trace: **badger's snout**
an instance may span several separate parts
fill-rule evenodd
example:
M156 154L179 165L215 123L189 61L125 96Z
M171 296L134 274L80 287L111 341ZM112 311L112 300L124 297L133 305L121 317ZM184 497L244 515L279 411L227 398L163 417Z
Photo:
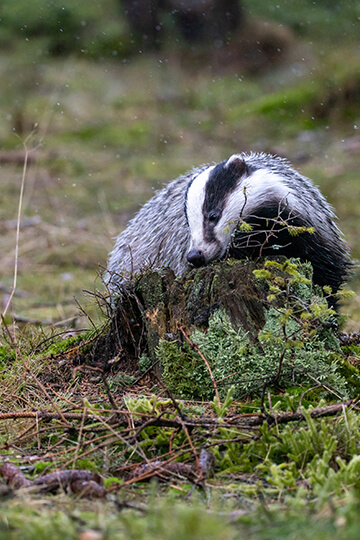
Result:
M193 249L188 252L187 257L187 261L196 267L200 267L204 265L206 261L203 253L201 250Z

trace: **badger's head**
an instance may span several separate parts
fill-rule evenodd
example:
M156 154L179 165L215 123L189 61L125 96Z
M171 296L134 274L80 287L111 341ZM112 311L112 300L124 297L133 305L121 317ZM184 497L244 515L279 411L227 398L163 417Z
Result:
M294 200L291 191L280 176L266 168L255 169L247 164L241 155L232 155L229 160L208 168L193 179L188 188L185 203L185 211L190 231L190 244L187 256L187 261L197 267L204 265L212 260L224 257L239 219L262 212L264 208L275 207L282 201L287 204Z
M194 178L189 187L186 195L185 210L190 232L190 245L186 260L197 267L207 264L211 260L223 257L231 240L231 235L234 230L241 211L241 204L245 202L244 186L242 187L243 179L248 176L248 168L244 160L239 155L234 155L227 161L222 162L215 166L210 167Z

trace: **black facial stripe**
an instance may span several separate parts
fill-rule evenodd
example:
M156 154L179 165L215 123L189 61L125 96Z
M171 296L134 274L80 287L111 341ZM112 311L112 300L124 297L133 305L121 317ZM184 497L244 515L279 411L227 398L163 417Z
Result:
M212 243L218 243L215 235L214 230L216 223L207 221L204 220L203 227L204 238L207 242Z
M215 235L214 230L216 225L219 221L229 196L235 189L241 179L249 174L250 170L247 166L244 160L239 157L234 159L226 166L228 162L224 161L218 164L210 171L208 179L205 186L205 195L202 209L203 221L203 230L204 238L207 242L220 245ZM188 192L193 182L198 177L197 173L189 182L186 188L185 196L184 211L187 224L189 225L187 210L187 203Z
M205 197L203 209L203 215L205 216L209 215L212 211L220 212L220 216L228 197L236 188L241 178L248 175L248 169L246 163L239 158L234 160L227 166L224 165L228 162L224 161L215 166L215 167L211 172L205 190Z
M229 171L224 168L225 161L215 166L215 168L210 173L208 181L206 184L203 211L204 217L216 208L222 212L227 194L234 189L236 180L232 174L229 175Z
M249 173L246 163L240 158L234 160L226 167L227 161L224 161L215 166L211 172L205 188L205 197L202 210L203 214L203 231L205 240L212 243L217 242L214 229L219 220L226 205L227 200L238 184L240 179Z

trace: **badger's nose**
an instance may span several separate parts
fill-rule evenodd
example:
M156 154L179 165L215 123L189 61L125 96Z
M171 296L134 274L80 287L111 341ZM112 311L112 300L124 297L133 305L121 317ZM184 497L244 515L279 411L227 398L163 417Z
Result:
M193 249L188 252L187 257L188 262L192 264L192 265L196 267L200 267L204 265L205 263L205 257L202 251Z

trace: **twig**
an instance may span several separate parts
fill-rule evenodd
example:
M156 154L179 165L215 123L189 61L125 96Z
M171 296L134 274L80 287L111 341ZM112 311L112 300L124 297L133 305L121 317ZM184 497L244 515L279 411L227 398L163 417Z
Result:
M210 416L203 416L200 418L179 417L173 418L163 418L162 413L157 416L152 416L148 414L143 414L131 413L125 410L96 410L95 415L88 411L92 409L87 408L88 412L86 419L92 421L96 420L103 423L104 421L101 413L108 415L109 413L116 412L124 416L123 420L117 419L115 423L117 427L128 427L128 422L124 419L130 416L133 420L134 429L139 428L143 428L146 421L146 427L152 426L171 428L193 428L213 429L219 427L218 419ZM231 416L223 419L221 426L224 428L229 428L252 429L261 426L266 420L269 425L289 423L289 422L306 420L300 408L295 411L291 411L277 414L267 415L260 413L248 413ZM83 412L79 413L66 412L58 413L53 413L41 411L29 411L0 413L0 420L30 418L34 419L38 416L39 420L65 419L82 421L84 416ZM317 408L311 409L311 418L317 418L331 416L343 411L343 406L354 406L355 400L348 400L348 401ZM109 422L106 421L105 428L113 430Z
M194 456L199 477L199 483L203 483L204 480L203 473L201 466L199 455L195 448L186 425L185 424L183 418L180 417L179 420L181 424L181 426L185 433L191 449Z
M172 402L174 406L174 407L178 413L180 418L184 418L184 415L180 407L180 406L170 390L167 387L155 371L154 371L153 375L154 375L158 382L160 386L162 386L164 390Z
M81 445L81 440L82 438L85 421L87 417L87 412L88 412L86 407L84 407L79 431L78 436L77 444L75 450L75 458L73 464L73 470L75 467L75 463L77 459Z
M4 318L10 305L16 289L17 284L18 262L19 241L20 235L20 227L22 210L22 206L26 174L29 154L29 151L26 144L27 138L23 143L25 151L24 162L21 181L21 185L19 199L17 219L16 235L15 248L15 254L14 275L13 286L3 313Z
M316 386L309 388L302 393L299 402L299 408L301 408L303 399L307 393L308 393L322 387L322 384L319 382Z
M110 403L112 405L113 409L117 410L119 408L118 407L112 394L109 386L107 378L107 375L103 370L101 374L103 385L104 383L105 390Z
M81 305L79 301L75 298L75 302L79 309L80 313L81 313L85 316L92 326L94 330L96 330L96 326L91 317ZM85 290L84 292L86 292Z
M221 403L217 387L216 381L213 375L212 371L208 362L204 355L201 352L195 343L191 341L189 337L187 335L182 326L179 325L179 329L182 333L185 338L188 342L191 348L195 350L200 356L204 362L209 372L213 385L216 397L218 401L219 407L221 407Z
M322 383L310 374L308 374L309 378L313 380L314 382L318 384L327 391L333 394L337 399L341 399L343 397L331 387L328 385Z
M271 382L273 383L273 384L277 382L280 376L281 372L282 366L287 348L284 346L279 359L278 368L276 373Z

